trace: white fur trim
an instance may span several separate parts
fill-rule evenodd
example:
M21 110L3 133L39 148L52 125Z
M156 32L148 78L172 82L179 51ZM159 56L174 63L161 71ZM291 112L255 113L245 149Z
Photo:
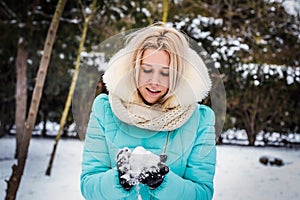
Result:
M175 91L176 98L180 105L184 106L195 102L199 102L203 100L208 94L210 90L211 86L211 81L209 76L207 67L199 56L194 50L190 49L189 49L187 54L188 58L183 58L185 66L184 67L184 71L180 78L181 78L181 82L180 83Z
M135 85L133 75L134 77L133 71L133 67L131 64L131 53L127 52L126 53L124 49L121 49L109 62L107 71L105 72L103 76L103 80L107 87L108 91L113 93L125 101L128 101L136 89L136 88L132 87Z
M208 94L211 88L211 81L209 76L207 67L197 53L192 49L188 49L186 54L187 58L183 58L184 67L184 71L182 75L179 75L181 80L176 89L174 98L170 102L172 106L180 105L183 106L191 105L191 104L202 101ZM125 101L130 101L136 91L136 86L134 79L133 67L131 61L132 52L126 52L123 48L112 58L108 64L108 68L103 77L104 82L108 90Z

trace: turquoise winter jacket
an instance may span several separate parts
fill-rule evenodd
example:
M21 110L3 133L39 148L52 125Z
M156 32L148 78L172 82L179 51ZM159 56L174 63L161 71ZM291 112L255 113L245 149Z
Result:
M100 94L94 101L87 129L83 153L81 181L81 190L84 197L88 200L96 200L105 199L109 200L120 199L138 199L137 195L137 191L134 187L129 191L124 190L119 183L115 160L117 152L124 147L128 147L132 150L137 146L142 146L146 149L158 155L162 153L165 146L168 133L167 131L152 131L128 125L118 119L113 113L108 100L108 96L104 94ZM154 199L168 200L183 199L193 200L212 199L213 193L213 182L215 171L216 154L215 141L215 131L214 127L215 119L214 113L209 107L202 105L198 105L190 118L184 125L177 129L170 132L170 136L168 141L166 154L168 155L168 159L166 163L169 167L170 171L165 177L163 182L157 189L151 190L147 186L139 184L140 194L143 200Z

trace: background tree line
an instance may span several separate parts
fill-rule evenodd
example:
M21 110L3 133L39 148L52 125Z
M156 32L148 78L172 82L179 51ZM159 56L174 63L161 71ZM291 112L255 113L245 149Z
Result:
M260 0L256 1L216 0L187 0L183 1L169 1L169 11L167 20L169 24L186 33L205 48L214 60L215 64L220 72L225 86L227 98L227 112L224 130L235 127L246 130L250 146L254 145L256 134L261 131L268 132L276 131L282 133L299 132L300 116L300 71L299 67L300 57L300 14L291 14L287 13L281 1L271 1ZM8 1L1 0L0 9L0 24L2 32L0 39L1 64L0 81L0 136L8 134L15 124L16 114L24 114L28 112L16 112L16 98L25 95L26 101L25 106L29 104L43 47L48 28L54 13L57 1L36 0ZM39 109L37 123L51 121L58 122L63 110L69 87L84 19L84 13L89 12L87 8L92 1L68 1L63 13L53 49L45 85ZM143 27L160 20L163 13L163 1L121 1L117 0L109 1L97 1L97 10L90 24L85 43L86 52L92 51L92 47L98 45L104 40L122 31ZM21 66L25 71L24 79L27 90L17 94L16 84L19 79L16 66ZM67 126L73 122L72 114L69 112ZM48 135L45 128L42 135ZM28 106L23 109L28 111Z

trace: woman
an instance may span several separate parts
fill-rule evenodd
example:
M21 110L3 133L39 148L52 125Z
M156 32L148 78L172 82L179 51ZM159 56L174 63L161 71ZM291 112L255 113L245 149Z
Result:
M203 100L207 95L211 87L211 83L206 66L196 52L191 49L185 35L172 28L168 28L161 24L144 28L131 34L127 41L126 46L114 55L108 64L108 69L104 75L104 80L110 95L100 94L94 101L86 134L82 165L81 188L83 196L87 199L137 199L137 195L143 199L212 199L216 157L214 124L215 120L214 112L208 107L197 103ZM143 156L140 152L136 153L136 147L144 149L144 156L139 162L132 161L135 155ZM133 173L133 169L138 169L141 164L140 171ZM157 159L154 164L151 160Z

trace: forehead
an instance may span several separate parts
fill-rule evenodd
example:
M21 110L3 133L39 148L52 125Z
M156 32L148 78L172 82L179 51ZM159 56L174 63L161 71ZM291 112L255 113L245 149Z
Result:
M143 53L142 60L142 64L155 65L165 66L169 66L170 60L169 55L166 51L162 50L150 49L146 49Z

